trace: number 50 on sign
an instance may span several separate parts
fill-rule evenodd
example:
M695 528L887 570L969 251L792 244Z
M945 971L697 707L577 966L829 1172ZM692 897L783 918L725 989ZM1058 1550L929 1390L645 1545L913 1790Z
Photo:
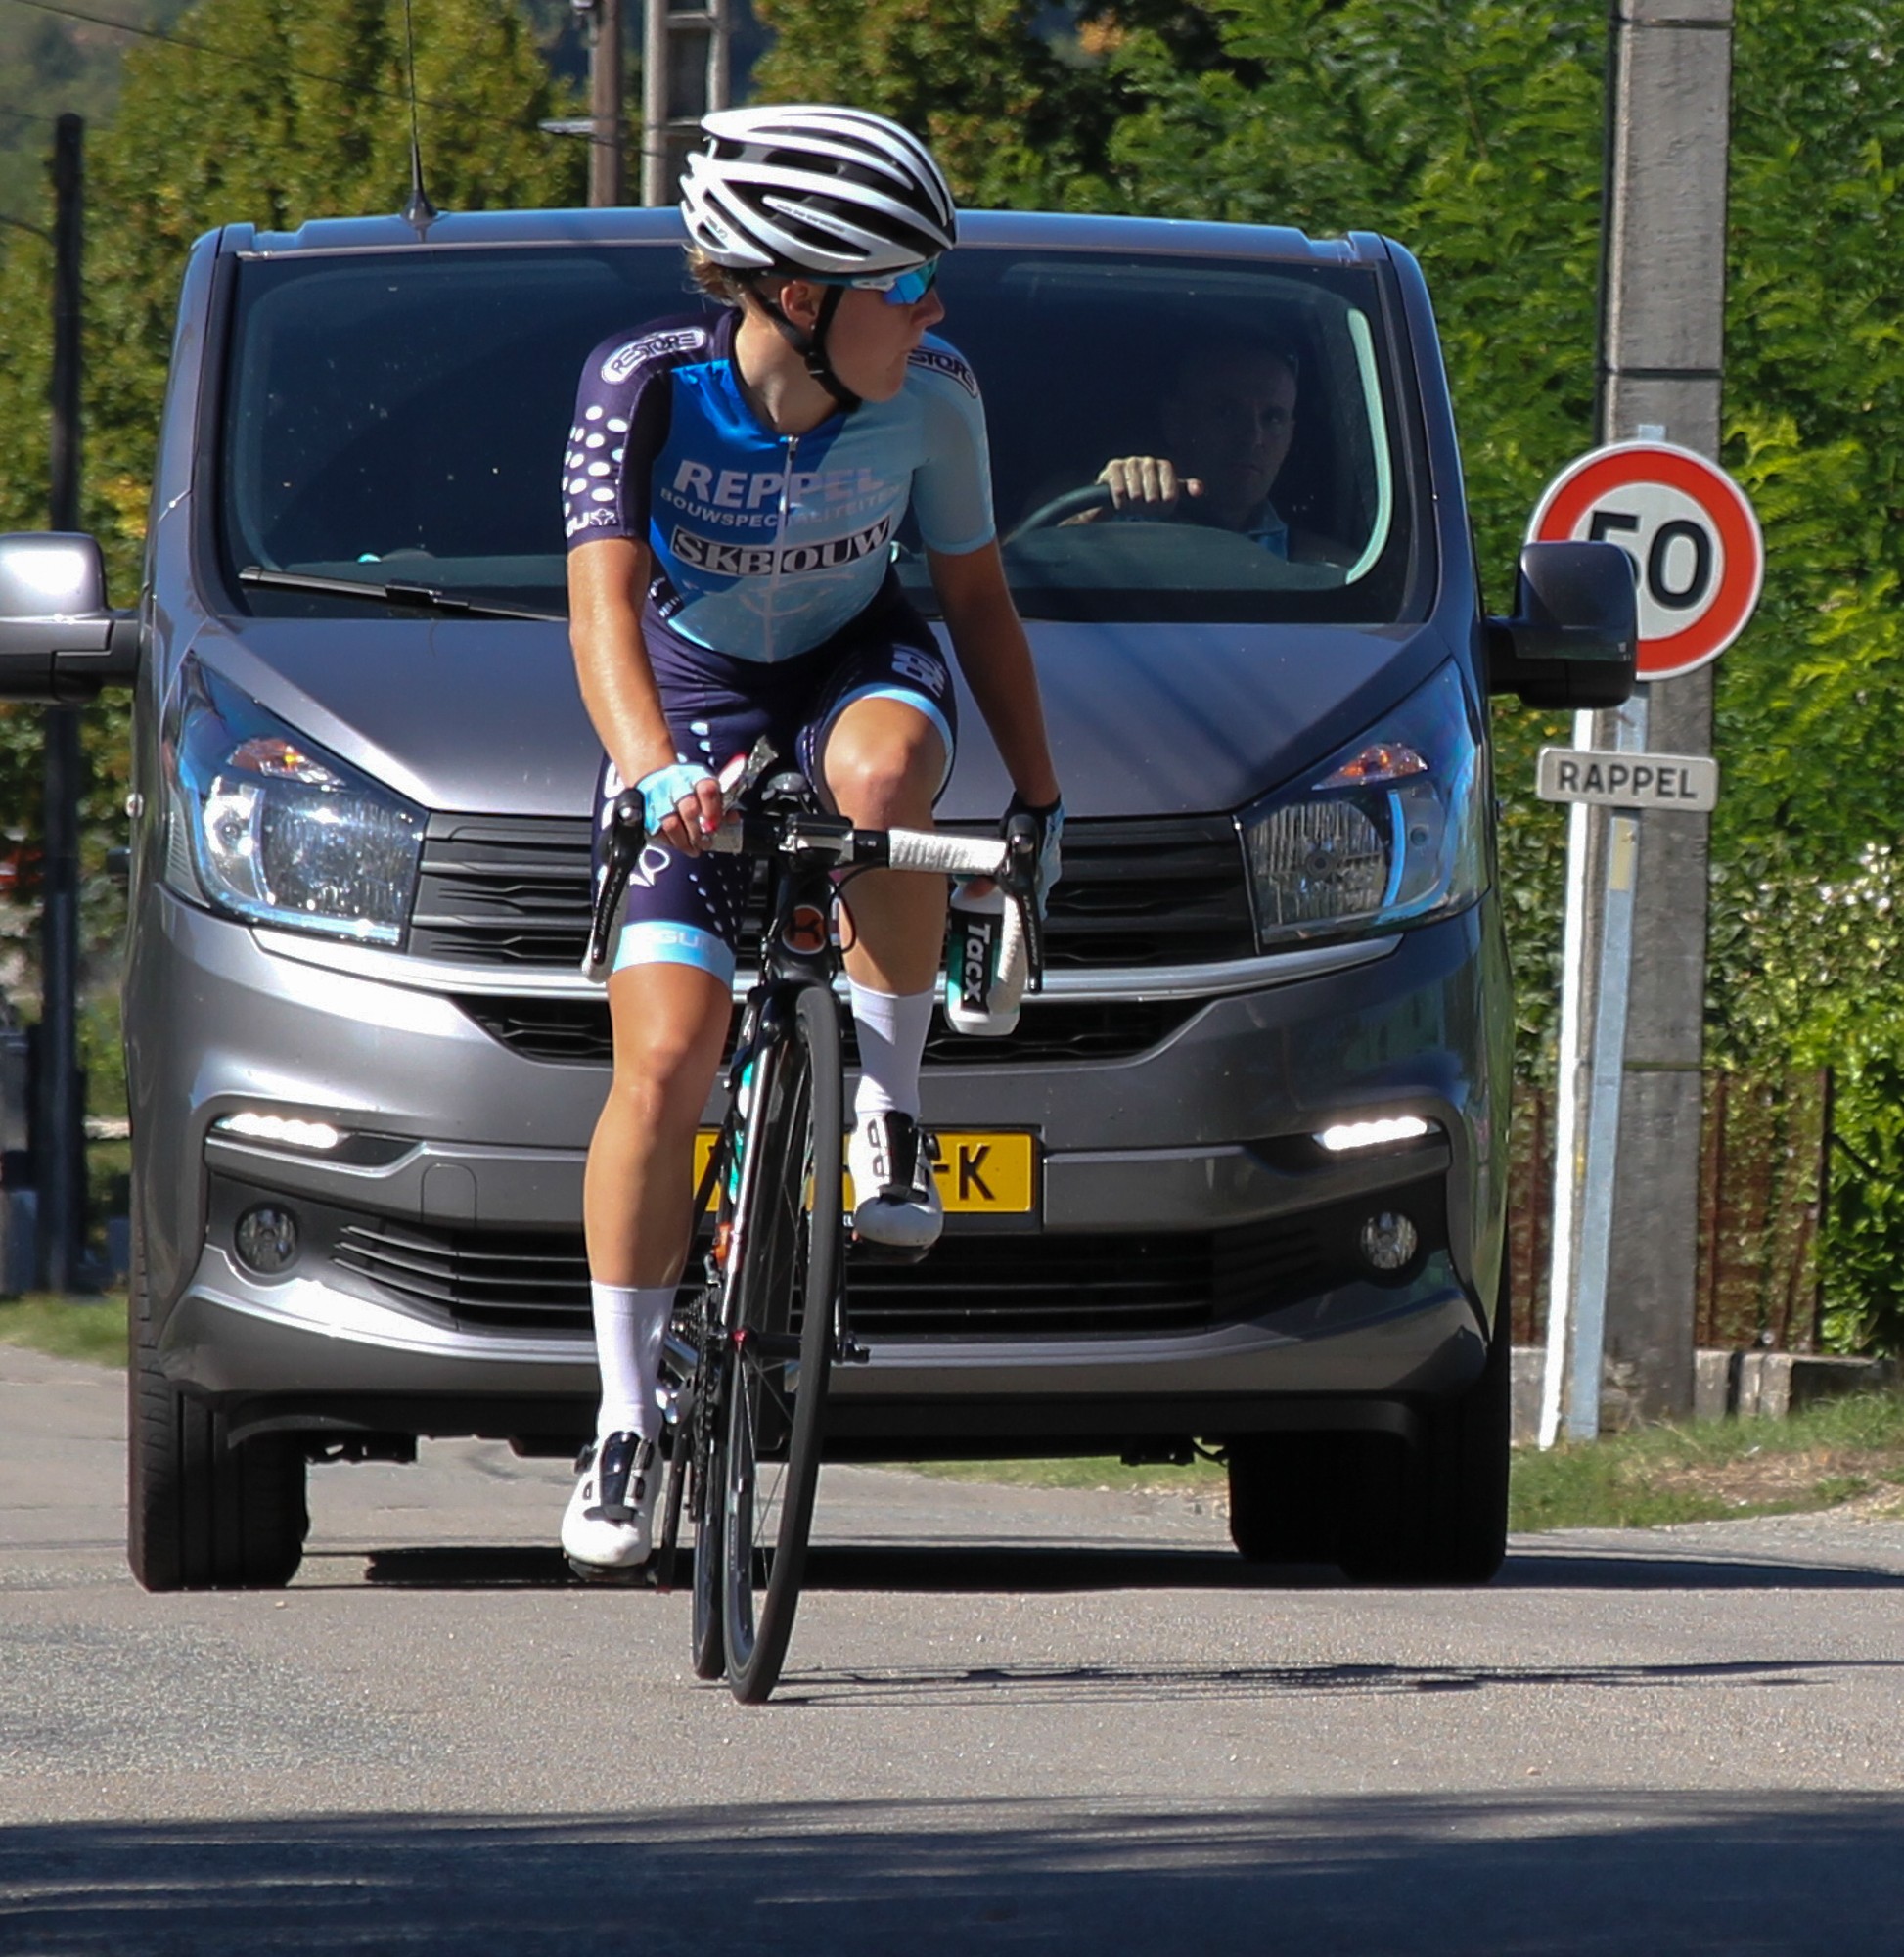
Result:
M1563 471L1542 497L1529 529L1529 541L1606 541L1621 547L1634 563L1639 601L1638 676L1648 681L1676 677L1717 658L1742 631L1756 604L1765 569L1762 536L1748 501L1725 472L1695 452L1659 440L1612 444L1585 455Z

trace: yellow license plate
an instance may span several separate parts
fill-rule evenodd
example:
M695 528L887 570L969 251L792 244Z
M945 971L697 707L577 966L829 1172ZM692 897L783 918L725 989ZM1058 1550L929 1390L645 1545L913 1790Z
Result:
M1027 1214L1035 1210L1036 1160L1032 1135L1020 1132L938 1131L939 1155L935 1172L942 1203L947 1213ZM716 1138L716 1130L703 1128L697 1135L695 1161L696 1185L704 1171ZM845 1205L849 1211L855 1202L849 1175L845 1179Z

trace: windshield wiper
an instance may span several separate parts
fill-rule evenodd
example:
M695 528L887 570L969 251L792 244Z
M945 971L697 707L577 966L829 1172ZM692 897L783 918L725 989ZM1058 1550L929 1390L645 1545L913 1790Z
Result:
M449 615L561 623L567 623L566 615L515 608L468 599L436 587L405 582L378 583L266 569L254 565L238 570L240 584L417 608Z

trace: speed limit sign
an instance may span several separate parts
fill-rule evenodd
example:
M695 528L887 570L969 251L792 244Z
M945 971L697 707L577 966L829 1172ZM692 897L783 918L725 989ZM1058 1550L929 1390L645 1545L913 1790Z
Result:
M1714 660L1739 636L1756 605L1764 573L1762 535L1748 500L1726 472L1692 450L1658 440L1638 440L1604 446L1569 465L1546 489L1529 526L1528 541L1609 541L1625 550L1635 565L1639 602L1638 677L1649 682L1675 677Z

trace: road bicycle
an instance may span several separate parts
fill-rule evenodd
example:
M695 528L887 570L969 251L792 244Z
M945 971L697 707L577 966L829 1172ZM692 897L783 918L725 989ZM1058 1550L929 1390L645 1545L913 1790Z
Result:
M763 742L725 795L731 809L710 846L765 860L770 872L756 980L747 994L726 1073L728 1108L699 1179L694 1215L713 1220L704 1248L704 1282L669 1325L664 1367L672 1392L663 1442L667 1462L654 1559L657 1586L672 1589L683 1511L692 1524L692 1657L697 1677L725 1678L740 1702L764 1703L779 1680L793 1626L820 1468L826 1394L833 1365L866 1363L870 1353L853 1336L847 1304L839 938L836 927L842 889L863 870L893 869L994 882L1006 892L998 984L1007 991L1037 984L1043 951L1035 901L1037 836L1031 817L1015 817L1003 839L858 828L823 810L805 779L788 772L760 782L774 755ZM586 971L601 976L625 882L646 845L640 796L627 792L613 805L606 875L595 897Z

